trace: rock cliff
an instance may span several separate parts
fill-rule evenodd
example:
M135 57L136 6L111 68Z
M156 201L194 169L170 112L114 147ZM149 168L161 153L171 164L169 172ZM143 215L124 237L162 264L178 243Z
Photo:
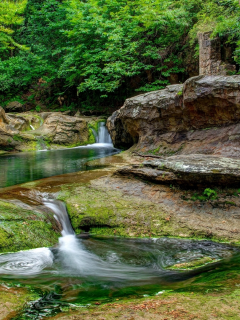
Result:
M142 152L151 152L163 156L168 156L176 154L190 154L194 153L220 155L228 157L240 157L240 145L239 141L240 133L240 75L234 76L199 76L188 79L183 85L172 85L163 90L156 91L134 97L126 100L122 108L115 112L107 121L107 126L116 147L130 147L134 144L137 144L136 149Z

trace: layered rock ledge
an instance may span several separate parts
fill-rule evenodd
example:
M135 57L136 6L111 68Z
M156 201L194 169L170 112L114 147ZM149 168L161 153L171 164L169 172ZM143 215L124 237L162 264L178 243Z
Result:
M239 142L240 134L240 75L233 76L199 76L188 79L183 85L172 85L163 90L156 91L134 97L126 100L123 107L114 113L107 121L107 126L115 146L126 148L130 147L134 144L137 144L137 149L143 152L149 151L160 155L167 156L175 154L190 154L195 153L220 155L224 156L237 157L240 155L240 146Z
M193 187L218 185L223 186L239 186L240 182L240 160L214 156L206 155L196 155L189 155L171 156L171 157L154 160L148 160L139 165L134 165L125 167L118 169L117 173L123 175L127 175L131 174L142 178L148 180L160 183L176 183L181 185L185 185Z
M70 147L89 144L95 142L95 138L92 131L98 131L98 122L105 120L97 117L88 117L72 116L66 115L60 112L45 112L37 114L37 113L26 112L18 113L5 113L4 109L0 107L0 150L10 151L14 150L21 151L26 151L40 149L64 147L62 146Z

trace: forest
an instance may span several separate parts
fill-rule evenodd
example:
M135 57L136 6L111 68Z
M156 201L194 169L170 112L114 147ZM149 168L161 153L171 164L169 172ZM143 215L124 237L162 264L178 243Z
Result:
M3 0L0 4L0 103L3 107L13 100L27 104L29 108L38 111L45 108L63 111L78 109L82 112L111 112L121 106L126 98L140 93L162 89L170 83L181 83L191 76L198 75L198 32L212 32L211 37L219 36L231 53L228 59L238 67L240 63L240 6L238 0L71 0Z

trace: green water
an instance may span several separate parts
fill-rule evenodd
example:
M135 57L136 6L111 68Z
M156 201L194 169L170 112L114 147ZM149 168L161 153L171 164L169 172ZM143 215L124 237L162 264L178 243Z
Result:
M54 264L48 264L45 260L45 268L28 275L28 268L32 264L37 268L42 262L44 255L48 254L45 248L38 252L34 250L25 252L25 256L23 260L23 253L5 254L0 257L0 270L2 282L12 285L19 285L33 288L39 295L40 299L29 304L15 319L40 319L44 316L48 316L56 314L69 304L77 306L114 301L118 298L134 298L159 294L167 290L184 291L195 291L220 290L224 285L224 281L235 275L239 272L240 259L239 254L239 248L233 246L206 241L198 241L162 238L158 239L131 239L88 237L82 239L73 236L60 238L60 245L50 250ZM191 261L205 256L211 257L218 262L190 271L171 271L167 269L170 265ZM64 250L61 240L65 241L67 254ZM42 259L38 258L42 253Z
M113 301L120 299L142 297L148 295L157 295L164 291L170 290L179 291L199 291L220 290L225 287L228 279L239 275L240 263L240 247L224 244L220 244L209 241L200 241L162 238L158 239L129 239L86 236L82 237L77 237L71 227L65 206L59 201L42 199L49 205L60 219L63 227L63 235L54 248L41 248L13 253L0 254L0 281L9 286L23 286L35 291L39 295L39 300L30 302L13 320L29 319L40 320L59 313L65 308L72 305L77 306ZM4 156L0 157L0 186L3 187L61 174L73 172L86 169L86 162L90 160L103 157L117 153L116 149L104 146L100 147L91 146L66 150L48 151ZM217 261L193 270L177 271L168 270L171 266L204 258L205 256Z
M16 154L9 154L0 156L0 188L11 186L23 183L45 178L58 175L75 172L82 170L86 170L86 166L85 163L90 160L101 158L115 154L120 151L106 144L94 144L96 145L60 150L52 150L32 152L28 152Z

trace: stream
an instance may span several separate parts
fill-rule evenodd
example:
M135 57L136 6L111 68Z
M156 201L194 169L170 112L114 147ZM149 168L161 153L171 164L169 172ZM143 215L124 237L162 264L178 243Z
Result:
M135 239L96 237L87 234L83 236L76 235L73 229L64 203L56 199L50 194L42 194L42 203L54 213L54 217L62 226L62 235L56 245L51 248L41 248L0 255L0 275L1 281L8 285L28 286L38 291L40 295L39 300L30 302L14 319L42 319L58 313L66 306L81 306L96 303L113 301L117 298L130 297L138 297L161 294L165 290L178 290L200 284L199 290L205 290L211 286L209 279L239 268L239 247L202 240L187 240L166 238L152 239ZM47 151L1 156L0 169L0 188L65 173L86 170L86 161L116 154L119 150L114 149L104 127L100 125L99 138L99 143L89 146L63 150ZM189 271L179 271L169 270L168 267L181 263L192 261L204 257L209 257L217 261L205 266Z

